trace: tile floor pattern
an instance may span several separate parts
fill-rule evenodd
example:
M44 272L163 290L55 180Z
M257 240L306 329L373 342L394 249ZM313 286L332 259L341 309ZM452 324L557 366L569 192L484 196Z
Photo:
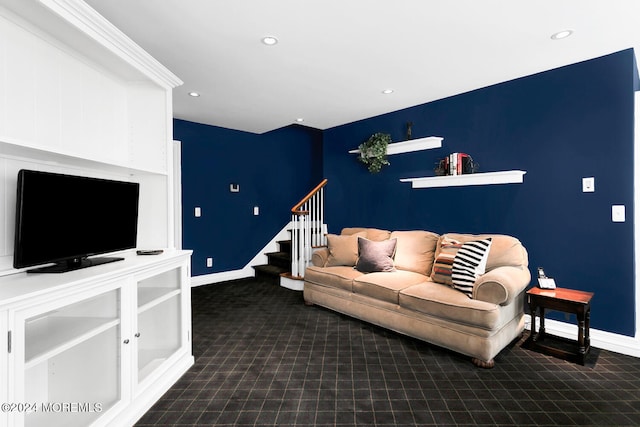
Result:
M522 349L519 342L504 350L496 359L496 368L489 370L475 368L466 357L318 307L305 307L300 293L255 280L240 280L194 288L192 297L193 313L193 346L196 363L140 420L136 426L416 426L442 425L585 426L640 425L640 359L595 349L588 364L584 367Z

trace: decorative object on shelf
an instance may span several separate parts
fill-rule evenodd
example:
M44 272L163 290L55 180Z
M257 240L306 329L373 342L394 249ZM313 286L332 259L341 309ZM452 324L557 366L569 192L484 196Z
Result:
M406 140L411 140L412 138L412 128L413 122L407 122L407 135Z
M456 152L449 155L438 162L434 171L436 176L445 176L449 175L452 176L475 173L478 172L479 164L473 161L472 157L465 153L460 153Z
M382 166L390 164L387 159L387 146L391 141L391 137L389 134L379 133L374 133L367 141L359 145L359 155L358 160L366 165L367 165L369 172L374 173L380 172Z

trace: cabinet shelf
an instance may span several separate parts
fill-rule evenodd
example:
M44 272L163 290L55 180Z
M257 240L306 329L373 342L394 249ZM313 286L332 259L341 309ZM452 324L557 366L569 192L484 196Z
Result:
M167 175L167 171L162 169L156 169L148 168L116 161L112 161L96 159L91 159L85 154L74 153L73 151L58 147L48 147L44 145L29 141L16 139L5 135L0 135L0 151L5 158L27 159L47 164L62 164L76 167L89 168L107 172L131 174L149 174L163 176Z
M431 188L444 187L463 186L486 185L491 185L515 183L522 183L526 172L521 170L512 170L510 171L489 172L449 176L419 177L415 178L408 178L400 179L401 182L410 182L413 188Z
M119 319L88 317L56 317L50 316L29 322L26 329L26 340L28 344L25 349L25 369L32 367L43 361L51 358L119 324Z
M142 313L175 296L180 294L180 289L175 289L163 287L140 287L138 290L138 314Z
M410 140L388 144L387 149L387 155L391 155L410 152L433 149L441 147L443 138L432 136L430 137L418 138ZM359 154L361 150L355 149L348 152L352 154Z
M174 353L175 349L157 349L151 350L139 349L139 362L138 381L141 382L151 374L158 367L166 360L168 356Z

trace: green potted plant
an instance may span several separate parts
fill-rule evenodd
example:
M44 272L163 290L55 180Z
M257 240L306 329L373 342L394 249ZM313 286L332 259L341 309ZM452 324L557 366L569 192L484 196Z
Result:
M379 173L383 165L388 165L390 164L387 159L387 146L391 141L391 137L389 134L379 133L374 133L366 142L360 144L358 148L360 152L358 159L368 167L368 170L372 173Z

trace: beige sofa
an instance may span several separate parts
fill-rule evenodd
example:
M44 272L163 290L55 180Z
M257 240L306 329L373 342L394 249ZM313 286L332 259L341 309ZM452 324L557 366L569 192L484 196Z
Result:
M518 239L504 235L469 235L449 233L441 236L428 231L389 231L370 228L345 228L340 235L328 235L328 247L319 249L313 254L312 265L306 269L304 279L304 300L307 305L316 304L354 317L452 350L470 356L475 364L482 367L493 367L495 356L506 346L520 336L524 328L524 292L531 279L527 252ZM438 266L447 266L447 254L451 260L450 248L455 246L453 259L461 257L463 243L482 241L491 238L484 272L476 278L466 293L443 281ZM383 260L381 268L393 271L379 271L363 263L359 253L358 243L377 246L395 244L390 267Z

